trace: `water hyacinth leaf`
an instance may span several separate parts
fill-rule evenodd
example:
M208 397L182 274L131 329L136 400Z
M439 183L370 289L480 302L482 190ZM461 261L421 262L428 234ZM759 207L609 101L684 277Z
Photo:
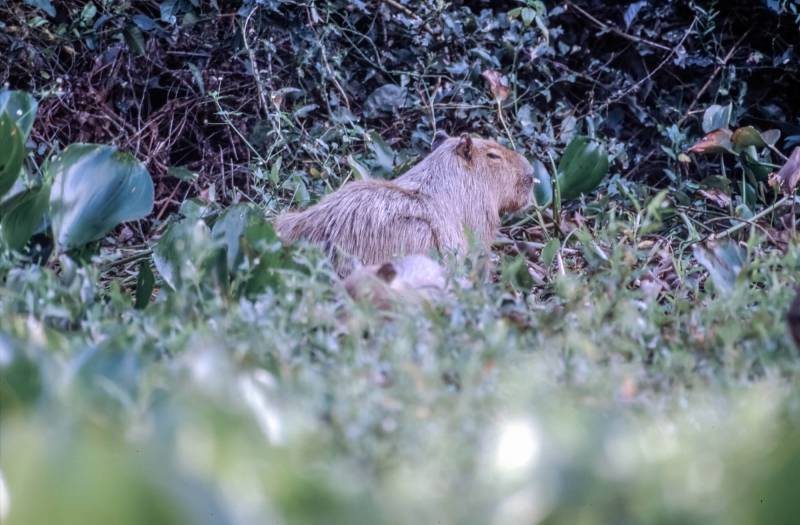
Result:
M732 136L732 132L727 129L717 129L707 134L699 141L686 151L690 153L706 154L725 153L734 153L733 144L731 140Z
M737 278L746 262L744 250L739 247L735 242L728 241L723 243L709 243L708 246L697 245L693 246L693 254L696 260L709 272L709 276L714 285L716 290L724 294L731 292L734 288Z
M729 127L732 110L732 103L727 104L729 105L723 106L715 104L706 109L703 117L702 126L704 133L708 133L720 129L726 129Z
M155 283L155 278L150 266L149 261L145 260L140 264L137 278L134 307L137 309L144 309L150 302Z
M0 224L0 231L4 242L11 250L21 250L43 222L48 208L50 189L50 185L44 185L25 194L23 199L7 213L3 215Z
M552 182L550 174L542 162L536 159L531 162L534 169L534 191L533 189L534 202L537 207L542 208L549 206L552 201L553 195Z
M152 211L154 194L153 182L146 168L133 157L110 146L87 144L72 144L50 161L47 171L54 181L50 197L50 212L55 240L60 250L67 251L103 237L120 223L145 217Z
M33 125L38 106L38 103L34 97L23 91L6 91L0 92L0 114L4 112L8 113L17 125L22 135L24 143L29 135Z
M24 144L22 134L15 122L6 112L0 115L0 198L11 189L18 177L23 164L24 154Z
M387 84L378 88L369 95L366 100L364 106L364 110L365 116L370 117L378 116L383 113L389 114L405 106L408 101L409 94L407 89L395 84Z
M601 143L584 136L578 136L572 140L565 150L558 166L558 183L562 201L576 198L582 194L591 192L600 184L608 172L609 166L607 151Z

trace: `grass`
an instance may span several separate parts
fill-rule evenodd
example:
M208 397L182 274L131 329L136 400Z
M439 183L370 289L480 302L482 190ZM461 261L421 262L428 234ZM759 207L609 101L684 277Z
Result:
M108 520L118 523L245 523L271 516L280 523L584 523L632 522L730 523L785 522L797 506L787 487L797 481L799 418L797 352L786 333L785 313L800 275L800 252L794 243L781 253L751 231L742 267L728 289L708 278L689 250L667 242L662 251L672 252L673 285L659 290L643 284L664 264L655 238L633 234L645 224L634 211L598 215L564 242L564 273L546 268L547 284L528 290L512 272L496 283L479 280L481 259L470 256L457 272L474 283L436 307L401 306L387 316L348 299L320 254L306 247L295 254L300 270L284 270L282 286L252 298L233 299L198 265L173 293L164 288L145 310L131 310L131 297L115 283L99 288L95 267L65 268L59 273L35 266L11 269L4 285L2 307L2 470L10 502L8 523L43 523L57 511L65 523ZM203 244L188 248L187 263L202 260ZM501 267L514 259L504 254Z

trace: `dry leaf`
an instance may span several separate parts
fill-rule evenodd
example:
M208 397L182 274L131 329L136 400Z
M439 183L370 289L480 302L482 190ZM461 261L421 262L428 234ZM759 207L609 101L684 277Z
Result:
M795 189L800 181L800 146L795 148L790 157L771 182L777 182L785 194L790 195L794 194Z
M693 146L687 150L690 153L708 154L713 153L733 152L733 145L731 141L732 135L731 130L724 128L720 128L709 133Z
M496 100L502 102L508 97L510 91L500 74L494 70L488 69L483 71L482 75L488 82L493 95Z

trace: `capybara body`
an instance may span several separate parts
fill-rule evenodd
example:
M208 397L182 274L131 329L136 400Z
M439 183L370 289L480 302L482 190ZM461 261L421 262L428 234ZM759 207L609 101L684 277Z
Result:
M351 297L358 301L368 301L380 309L388 309L398 302L411 303L434 303L443 297L447 289L448 282L445 270L440 264L427 256L417 254L399 257L383 264L357 267L344 281L344 287Z
M462 252L468 246L467 231L472 232L481 243L488 247L496 234L502 214L518 210L528 204L533 181L533 167L524 157L491 140L473 139L466 135L457 138L439 134L435 139L432 152L407 172L392 181L372 179L350 182L304 211L284 213L276 221L277 233L286 241L305 240L322 246L332 257L337 271L343 276L349 274L354 267L353 258L366 265L379 264L403 255L427 253L434 249L442 253Z

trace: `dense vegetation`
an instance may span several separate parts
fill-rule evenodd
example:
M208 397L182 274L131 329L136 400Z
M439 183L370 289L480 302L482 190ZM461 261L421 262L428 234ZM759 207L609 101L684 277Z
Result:
M796 186L800 177L800 73L800 6L794 0L716 1L364 1L219 0L79 1L25 0L0 4L0 505L2 523L265 523L790 523L800 507L800 354L787 329L787 313L800 280ZM470 284L436 305L402 304L383 314L348 297L324 256L311 246L283 246L270 226L275 214L290 206L306 206L355 177L394 177L427 153L435 130L492 137L537 162L536 204L505 220L492 273L477 251L449 270Z

